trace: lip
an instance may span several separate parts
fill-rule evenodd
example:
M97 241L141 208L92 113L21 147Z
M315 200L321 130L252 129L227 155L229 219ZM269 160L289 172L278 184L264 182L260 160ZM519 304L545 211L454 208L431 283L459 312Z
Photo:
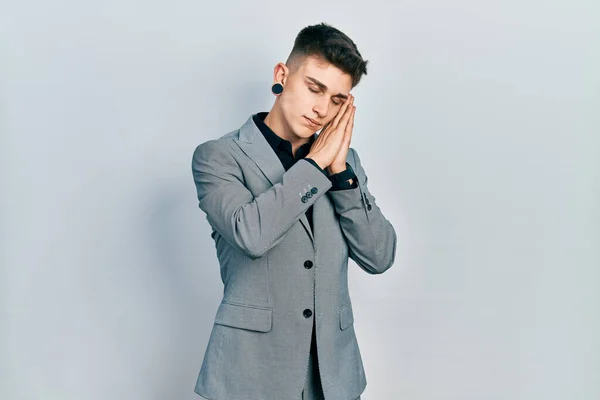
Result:
M305 117L304 117L308 122L311 127L320 127L321 125L322 124L315 123L314 120L309 119L311 118Z

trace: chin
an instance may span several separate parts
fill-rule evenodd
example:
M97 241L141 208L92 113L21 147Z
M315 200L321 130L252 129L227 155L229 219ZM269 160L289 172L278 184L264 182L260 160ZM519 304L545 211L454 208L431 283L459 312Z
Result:
M304 124L304 117L300 117L301 121L299 125L294 130L295 135L304 138L309 138L319 129L315 130Z

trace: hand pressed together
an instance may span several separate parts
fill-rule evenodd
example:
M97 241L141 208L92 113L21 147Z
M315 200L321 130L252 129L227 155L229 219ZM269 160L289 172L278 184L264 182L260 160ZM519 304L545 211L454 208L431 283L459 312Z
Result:
M323 128L313 144L307 157L311 158L323 169L328 168L330 173L337 173L346 169L346 159L351 140L354 123L354 116L356 107L353 105L354 97L351 93L342 105L334 118L327 124Z

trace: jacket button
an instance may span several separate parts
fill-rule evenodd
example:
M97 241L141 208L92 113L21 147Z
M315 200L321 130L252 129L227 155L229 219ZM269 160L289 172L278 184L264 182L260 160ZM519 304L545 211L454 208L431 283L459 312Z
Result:
M314 187L312 189L311 187L311 192L312 194L316 194L318 191L318 189Z
M370 211L372 208L371 204L370 204L369 200L366 195L366 194L363 193L363 197L367 205L367 209Z
M312 261L308 260L304 262L304 266L307 270L308 269L312 268L313 265Z
M303 315L307 318L308 318L312 316L312 311L310 309L306 309L303 311Z
M305 196L302 196L301 200L304 204L305 203L308 201L308 198Z
M305 195L306 197L311 198L312 197L312 193L311 192L307 192Z

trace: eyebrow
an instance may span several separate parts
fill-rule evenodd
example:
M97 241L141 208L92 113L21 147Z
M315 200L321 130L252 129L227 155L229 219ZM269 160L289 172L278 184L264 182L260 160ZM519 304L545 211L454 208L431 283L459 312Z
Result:
M314 78L309 76L306 76L306 78L310 80L317 85L324 91L326 91L328 88L325 84ZM347 95L340 93L337 94L332 96L333 97L338 97L344 99L345 101L348 97Z

